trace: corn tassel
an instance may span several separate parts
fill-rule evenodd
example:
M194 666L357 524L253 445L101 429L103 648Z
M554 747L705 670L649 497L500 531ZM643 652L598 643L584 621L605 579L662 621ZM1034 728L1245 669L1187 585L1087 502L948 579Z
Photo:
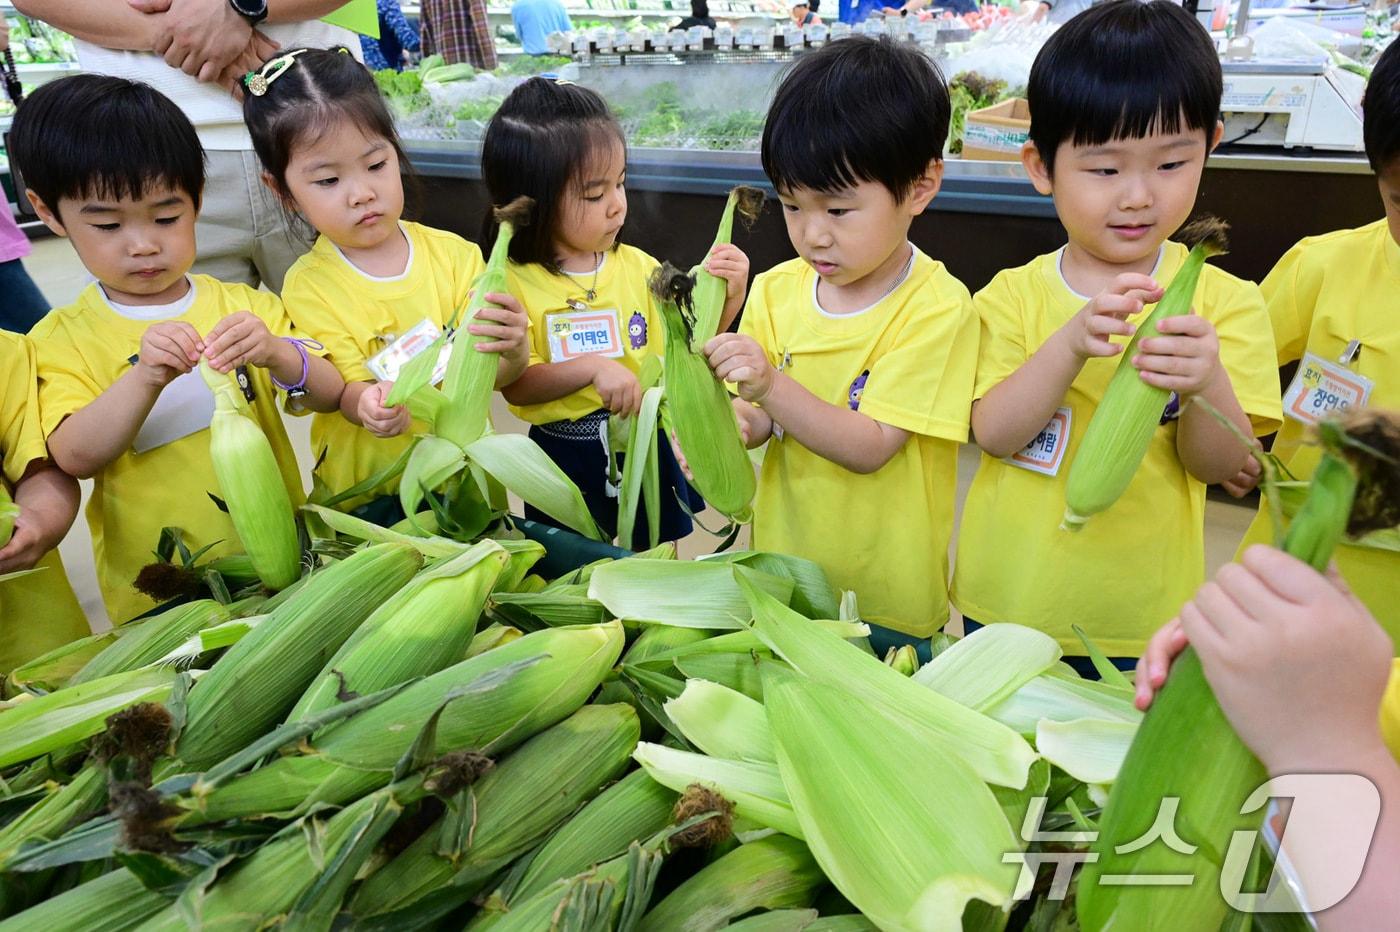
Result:
M507 561L507 552L489 539L474 546L466 553L426 569L380 606L346 641L290 713L287 721L297 721L335 705L347 694L367 695L419 676L431 675L461 660L471 641L485 600Z
M629 705L585 706L565 720L531 739L460 795L456 804L467 811L447 814L432 825L405 850L365 881L351 908L357 918L387 914L430 898L427 909L450 909L472 897L508 863L542 842L557 826L624 769L638 741L641 725ZM456 831L464 823L470 827L470 836L458 837ZM434 893L450 885L451 892Z
M1066 489L1066 507L1062 527L1072 531L1080 530L1090 517L1111 507L1125 491L1135 475L1156 432L1171 392L1145 383L1132 361L1142 340L1158 336L1157 325L1163 318L1189 314L1206 258L1223 253L1225 224L1206 218L1185 234L1204 237L1193 249L1155 307L1140 324L1120 356L1120 361L1094 414L1070 466Z
M314 739L303 755L282 757L211 792L195 785L193 805L204 820L215 821L271 813L304 813L320 803L342 804L387 783L396 764L436 713L434 750L437 755L468 748L491 754L512 747L571 714L582 705L602 681L620 655L623 639L622 626L614 622L589 627L545 629L525 636L414 683L382 703L328 729ZM522 661L530 665L481 693L453 701L454 693Z
M806 845L796 839L777 835L746 843L715 861L687 880L657 904L642 920L638 932L711 932L726 927L730 920L759 909L776 909L809 906L826 879Z
M508 292L507 267L510 242L516 229L527 224L534 205L528 198L520 198L495 211L498 232L484 271L473 286L473 294L469 304L459 320L443 384L446 403L439 412L434 427L435 432L464 448L485 433L489 424L490 402L500 359L497 354L477 352L476 346L493 339L470 334L466 329L476 321L476 315L488 305L486 294Z
M421 565L422 556L408 545L386 544L372 546L311 575L296 597L282 604L265 620L231 647L189 695L186 724L176 748L176 756L189 766L202 769L245 747L280 721L332 655L374 610L407 582Z
M1216 928L1226 919L1227 905L1218 890L1226 853L1236 832L1258 831L1263 812L1241 815L1242 804L1268 777L1264 767L1236 735L1213 694L1195 650L1189 647L1173 662L1170 676L1145 717L1123 763L1101 819L1097 862L1088 864L1081 879L1077 903L1079 922L1089 932L1127 923L1142 929ZM1400 470L1394 462L1400 429L1388 419L1361 412L1340 423L1324 422L1318 429L1326 449L1313 475L1306 499L1284 535L1283 550L1323 572L1345 533L1374 529L1366 521L1394 522L1394 497L1386 491L1400 485ZM1179 798L1176 820L1186 842L1200 848L1192 857L1158 843L1124 855L1115 849L1141 837L1150 829L1165 799ZM1190 886L1155 888L1104 886L1098 882L1101 875L1188 873L1196 878ZM1388 465L1370 456L1383 441L1388 441ZM1364 499L1378 516L1353 513L1353 504ZM1367 478L1367 490L1358 494L1358 478Z
M752 517L751 506L756 489L755 469L743 441L731 399L722 384L715 377L703 355L689 349L696 310L692 302L693 279L666 264L652 275L651 288L658 301L666 331L666 353L664 359L664 391L676 437L688 465L696 488L710 506L735 521L744 522Z
M201 358L200 371L215 397L216 407L210 427L210 453L221 496L240 540L264 585L273 590L285 588L300 576L301 554L292 505L270 444L259 426L240 411L238 390L230 377L216 372Z

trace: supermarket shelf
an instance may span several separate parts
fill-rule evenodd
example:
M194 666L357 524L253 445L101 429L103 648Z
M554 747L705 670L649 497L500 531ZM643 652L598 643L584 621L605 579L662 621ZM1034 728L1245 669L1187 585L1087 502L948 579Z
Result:
M76 61L66 61L64 62L36 63L17 64L17 70L22 83L42 83L63 76L80 72L81 68Z

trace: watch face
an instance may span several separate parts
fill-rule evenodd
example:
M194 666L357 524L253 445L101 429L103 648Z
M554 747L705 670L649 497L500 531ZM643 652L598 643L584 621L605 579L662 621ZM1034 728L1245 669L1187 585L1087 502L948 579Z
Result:
M260 18L265 16L267 12L267 0L230 0L235 10L246 17L256 17Z

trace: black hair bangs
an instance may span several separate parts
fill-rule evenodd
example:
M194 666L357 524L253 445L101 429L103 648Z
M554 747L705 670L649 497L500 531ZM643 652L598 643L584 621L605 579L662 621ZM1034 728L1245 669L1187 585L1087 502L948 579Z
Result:
M766 174L780 193L802 188L831 194L865 182L880 183L901 201L934 160L941 158L947 135L951 108L946 84L934 63L916 48L884 38L855 37L828 45L797 62L782 79L766 118L761 145L761 160Z
M1400 40L1388 47L1375 65L1365 91L1363 103L1363 133L1365 150L1373 171L1382 171L1400 159Z
M626 147L623 132L600 95L582 86L536 77L520 85L504 101L488 125L483 142L482 169L491 204L498 208L524 196L535 202L530 224L517 230L510 243L509 258L519 264L539 263L551 268L555 266L554 243L557 231L564 221L564 199L571 187L585 184L601 156L620 146L626 160ZM484 219L481 238L483 251L492 248L498 229L492 208Z
M1167 0L1115 0L1077 15L1051 36L1032 65L1027 94L1031 115L1030 138L1048 168L1053 169L1056 152L1061 144L1096 146L1118 139L1140 139L1156 133L1204 132L1208 139L1220 116L1223 81L1218 55L1208 34L1182 7Z
M60 199L138 200L150 193L167 189L186 194L198 210L205 181L205 156L193 125L175 103L146 84L108 76L74 75L39 87L16 112L10 136L10 154L29 188L57 215Z

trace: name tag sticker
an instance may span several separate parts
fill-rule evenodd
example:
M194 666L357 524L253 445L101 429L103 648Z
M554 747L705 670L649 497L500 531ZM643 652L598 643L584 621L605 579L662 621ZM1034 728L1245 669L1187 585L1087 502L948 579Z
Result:
M441 331L432 321L424 319L394 341L382 351L366 361L366 368L380 381L396 381L404 366L411 360L425 350L441 336ZM444 378L452 346L451 342L445 342L441 348L431 384L437 386Z
M1014 466L1052 477L1057 474L1063 462L1069 439L1072 420L1072 408L1060 406L1047 424L1024 449L1003 460Z
M606 309L547 315L546 323L551 362L559 362L591 355L598 355L615 358L624 356L624 350L617 310Z
M1310 353L1305 353L1293 380L1284 398L1284 411L1292 419L1310 425L1353 407L1363 407L1367 402L1373 386L1372 381L1338 362L1329 361Z

